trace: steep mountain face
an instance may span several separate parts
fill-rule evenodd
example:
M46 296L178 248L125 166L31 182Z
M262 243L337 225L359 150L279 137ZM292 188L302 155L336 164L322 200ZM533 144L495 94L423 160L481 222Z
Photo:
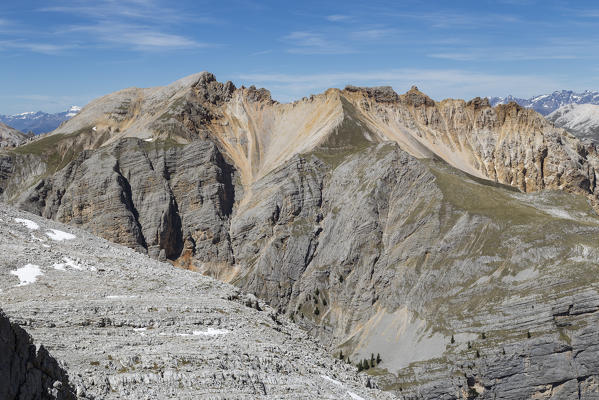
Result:
M489 97L490 104L494 106L502 104L508 104L514 102L524 107L532 109L543 115L547 115L564 106L572 104L599 104L599 92L590 91L586 91L579 93L567 90L557 91L550 94L539 95L528 99L517 98L510 95L505 97Z
M464 398L476 394L485 398L527 398L590 395L598 391L595 362L598 337L591 328L597 317L596 263L599 220L588 202L597 209L596 169L598 160L595 149L546 121L540 114L512 103L492 108L486 99L434 101L414 88L400 96L389 87L334 89L288 105L274 102L266 90L220 83L209 73L200 73L163 88L129 89L96 100L52 134L0 155L0 184L2 199L39 215L83 227L103 237L181 266L221 278L257 295L316 335L335 353L341 350L354 362L378 353L384 356L374 373L382 386L408 398Z
M68 400L75 399L75 393L69 383L68 376L58 363L43 346L33 344L33 340L27 332L15 323L11 323L8 317L0 309L0 370L0 399L49 399Z
M561 107L547 116L546 118L556 126L567 130L580 139L587 139L596 144L599 138L599 105L587 104L576 105L572 104Z
M330 357L315 340L263 302L227 284L155 261L131 250L108 242L83 231L0 205L0 301L6 314L14 321L25 327L40 345L33 345L28 334L0 313L0 398L5 399L251 399L393 399L393 395L368 388L373 382L344 361ZM62 367L48 355L48 351L58 359Z
M29 112L13 115L0 115L0 121L17 129L23 132L31 132L35 134L40 134L53 131L63 123L76 115L82 109L77 106L71 106L67 111L52 114L40 111L36 112Z
M30 137L17 130L6 125L0 122L0 148L7 147L15 147L27 141Z

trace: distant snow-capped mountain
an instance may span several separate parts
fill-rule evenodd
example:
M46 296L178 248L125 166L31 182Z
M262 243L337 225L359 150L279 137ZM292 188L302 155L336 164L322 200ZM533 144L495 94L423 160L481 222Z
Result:
M27 112L14 115L0 115L0 122L1 122L23 132L32 132L36 134L39 134L52 131L57 128L60 124L76 115L81 109L79 106L71 106L67 111L51 114L40 111L36 112Z
M528 99L517 98L510 95L505 97L489 97L489 101L492 106L500 104L506 104L513 101L524 107L531 108L543 115L547 115L561 107L570 104L594 104L599 105L599 92L589 91L588 90L581 93L577 93L567 90L557 91L550 94L539 95Z
M561 107L547 116L546 119L552 122L558 127L564 128L576 136L582 139L589 139L595 143L599 143L599 105L591 104L569 104Z

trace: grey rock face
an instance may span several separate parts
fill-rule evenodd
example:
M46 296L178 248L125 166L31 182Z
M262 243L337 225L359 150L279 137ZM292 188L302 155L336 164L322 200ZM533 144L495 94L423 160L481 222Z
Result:
M11 323L8 317L0 309L0 398L7 400L17 399L21 400L50 399L62 399L66 400L75 399L75 394L69 383L68 376L55 359L51 356L43 345L34 344L30 335L15 323Z
M232 170L211 142L196 142L186 147L148 143L138 139L125 139L113 145L94 152L88 151L81 153L79 157L55 175L41 181L21 196L18 202L21 208L46 217L81 226L102 237L148 253L155 259L163 249L166 257L172 260L181 258L181 263L197 254L199 259L215 262L228 262L231 256L226 230L234 199Z
M79 399L255 399L337 399L341 398L392 399L392 395L368 388L373 382L350 365L329 356L315 340L263 302L227 284L153 260L131 250L95 237L88 233L0 205L0 300L7 315L21 325L62 362ZM51 391L62 387L54 381L66 382L55 371L44 350L35 351L29 340L1 316L0 320L1 346L14 347L14 342L3 340L17 335L18 355L6 370L3 357L1 379L16 377L20 380L26 371L43 384L49 383ZM49 381L35 366L55 379ZM28 359L35 368L26 367Z
M7 147L15 147L26 142L29 138L31 137L23 133L0 122L0 148Z

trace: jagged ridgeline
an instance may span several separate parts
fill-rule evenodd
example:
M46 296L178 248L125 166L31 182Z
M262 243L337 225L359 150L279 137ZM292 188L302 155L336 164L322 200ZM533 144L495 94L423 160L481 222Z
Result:
M96 100L54 132L25 145L0 153L0 186L2 200L45 217L83 227L97 235L183 267L203 272L255 293L321 338L334 355L341 352L356 364L380 353L382 361L364 371L376 377L384 388L407 397L440 398L486 397L513 398L590 395L599 391L599 333L596 328L599 305L597 290L599 227L596 175L599 159L595 149L546 121L540 114L512 103L491 108L486 99L433 101L415 88L400 96L389 87L333 89L290 104L277 104L266 90L218 83L212 74L202 72L161 88L124 90Z

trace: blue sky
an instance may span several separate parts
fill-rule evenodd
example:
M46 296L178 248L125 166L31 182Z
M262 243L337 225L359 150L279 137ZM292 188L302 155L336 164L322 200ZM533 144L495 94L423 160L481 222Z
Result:
M0 8L0 115L35 110L60 111L72 104L82 105L99 96L130 86L147 87L167 84L184 76L204 70L212 71L219 80L268 88L278 101L287 101L320 92L328 87L342 87L346 85L392 85L397 92L404 92L414 84L435 99L514 94L523 97L562 89L599 90L599 4L592 1L479 0L475 1L391 1L383 0L361 1L272 1L98 0L92 1L70 0L40 1L1 1Z

